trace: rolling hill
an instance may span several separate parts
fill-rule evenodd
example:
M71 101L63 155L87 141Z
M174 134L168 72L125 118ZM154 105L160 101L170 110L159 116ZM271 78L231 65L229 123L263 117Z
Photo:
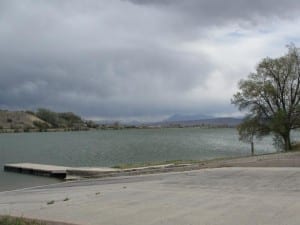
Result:
M28 128L31 129L36 128L35 124L38 123L47 125L47 123L36 116L32 114L22 111L16 111L0 110L0 128L5 129L24 129Z

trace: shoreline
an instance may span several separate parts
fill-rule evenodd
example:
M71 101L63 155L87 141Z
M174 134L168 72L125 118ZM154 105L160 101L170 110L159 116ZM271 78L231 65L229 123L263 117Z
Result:
M177 125L167 126L159 126L161 125L155 126L148 125L138 126L133 126L125 125L121 127L117 128L111 127L89 128L75 129L77 128L53 128L41 129L43 130L36 128L27 130L21 129L10 129L6 128L4 129L0 129L0 134L4 134L25 133L43 133L64 132L78 132L99 131L104 131L108 130L110 131L131 130L140 130L147 129L145 130L158 129L179 129L190 128L211 129L232 129L236 128L236 126L232 126L224 124L225 125L211 125L207 124L209 125L203 125L181 126Z
M153 164L148 166L130 167L130 166L111 173L98 173L97 171L89 170L84 171L76 170L70 171L69 176L77 176L81 179L103 178L106 177L133 176L148 174L153 174L175 172L180 172L213 168L236 167L300 167L300 151L291 152L271 153L259 155L239 157L235 157L200 161L189 163L191 161L178 161L175 163L171 163L167 161L163 164ZM112 168L118 168L117 166Z
M45 187L55 185L59 183L68 183L93 180L97 179L113 177L123 177L127 176L131 177L150 174L166 174L174 172L178 172L193 171L207 169L219 168L234 167L300 167L300 151L295 151L291 152L271 153L251 156L237 157L226 158L198 161L180 160L170 164L170 161L166 161L164 165L159 162L155 163L154 161L151 165L136 167L132 163L132 167L129 165L125 165L128 167L116 171L111 173L102 173L96 170L81 170L75 169L69 174L70 178L64 181L51 184L41 185L16 189L0 191L0 193L23 190L32 189L40 187ZM116 167L111 168L118 168L118 166L114 166Z

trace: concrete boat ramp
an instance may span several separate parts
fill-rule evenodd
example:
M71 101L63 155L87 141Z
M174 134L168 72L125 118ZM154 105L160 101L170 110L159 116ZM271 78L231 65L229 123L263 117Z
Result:
M51 165L44 164L28 163L17 163L13 164L6 164L4 165L4 169L5 171L21 173L36 175L40 176L44 176L60 178L69 180L74 179L78 179L82 177L89 177L93 175L93 174L97 174L98 176L99 177L119 172L119 169L110 168L106 167L70 167Z
M293 167L267 168L256 168L234 167L228 168L207 169L183 172L123 177L117 177L102 179L94 179L60 183L49 186L45 186L6 192L0 192L0 215L8 215L47 221L59 221L50 223L42 222L42 224L55 225L77 224L86 225L225 225L300 225L300 168Z

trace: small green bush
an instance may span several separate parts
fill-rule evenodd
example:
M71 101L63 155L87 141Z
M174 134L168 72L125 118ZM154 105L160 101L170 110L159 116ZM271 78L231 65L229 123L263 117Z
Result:
M25 132L29 132L31 128L32 129L33 128L27 125L25 125L23 131Z
M28 110L24 112L26 112L26 113L31 115L35 115L36 114L32 111Z
M33 125L39 129L40 131L44 131L48 129L49 128L48 124L43 122L37 121L33 121Z

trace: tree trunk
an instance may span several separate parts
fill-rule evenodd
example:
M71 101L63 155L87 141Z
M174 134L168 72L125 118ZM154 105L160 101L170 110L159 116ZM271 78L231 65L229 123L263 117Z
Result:
M283 150L288 151L292 149L290 137L290 131L288 132L283 137L284 141L284 145L285 149Z
M251 145L251 154L253 157L254 153L254 142L252 140Z
M292 150L291 142L290 135L290 133L287 138L287 144L288 150Z

